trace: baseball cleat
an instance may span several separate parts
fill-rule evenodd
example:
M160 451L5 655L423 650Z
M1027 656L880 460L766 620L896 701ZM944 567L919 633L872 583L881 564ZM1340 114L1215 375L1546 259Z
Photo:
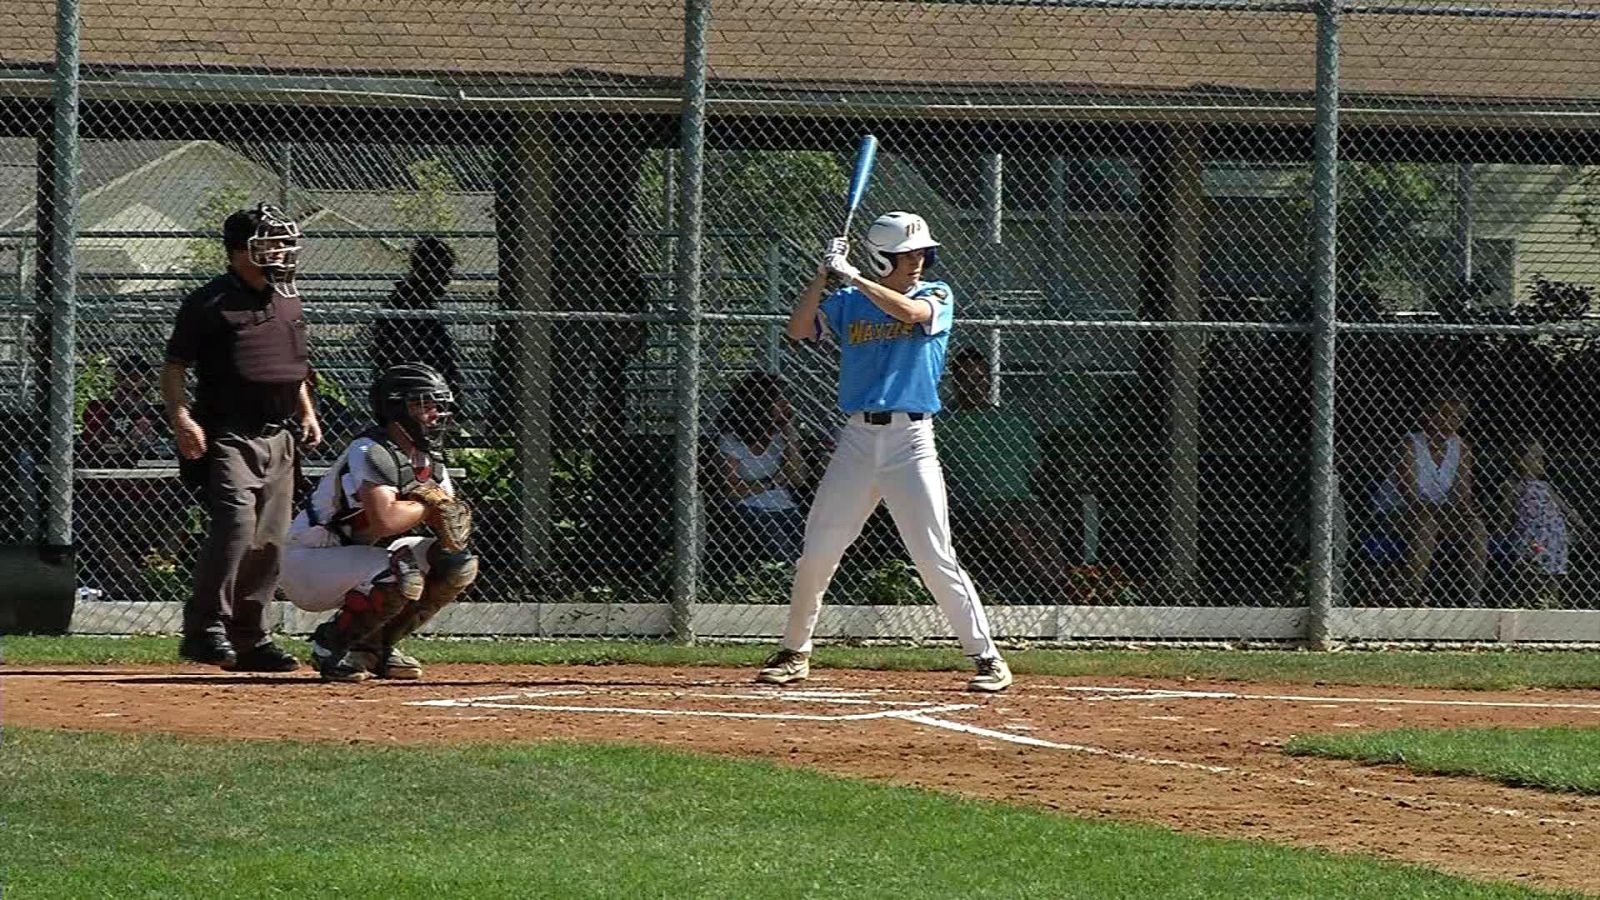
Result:
M218 666L226 669L236 664L237 654L232 644L222 635L210 633L203 633L198 635L186 636L179 643L178 653L182 659L201 664Z
M375 672L376 677L403 680L419 680L422 676L422 668L418 660L400 651L395 647L390 647Z
M294 671L299 668L299 662L293 656L269 641L238 653L232 663L224 663L222 667L229 671L239 672L284 673Z
M335 664L343 654L338 633L333 621L321 623L310 636L311 663L313 668L320 672Z
M756 678L756 682L781 685L806 679L809 675L809 653L781 649L768 658Z
M969 683L969 689L976 692L996 693L1004 690L1012 684L1013 678L1008 666L1002 658L997 657L981 657L976 660L977 673Z
M331 681L351 683L358 683L372 678L379 662L378 653L370 650L352 650L347 651L336 663L321 671L321 676L324 681Z

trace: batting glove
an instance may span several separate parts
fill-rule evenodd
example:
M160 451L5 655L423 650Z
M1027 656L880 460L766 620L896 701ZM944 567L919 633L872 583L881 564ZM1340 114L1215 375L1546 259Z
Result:
M846 281L854 281L860 274L860 269L850 264L844 255L836 254L829 254L824 261L825 267L830 271Z
M849 241L844 237L837 237L830 240L824 253L824 257L837 255L838 256L847 257L849 253Z

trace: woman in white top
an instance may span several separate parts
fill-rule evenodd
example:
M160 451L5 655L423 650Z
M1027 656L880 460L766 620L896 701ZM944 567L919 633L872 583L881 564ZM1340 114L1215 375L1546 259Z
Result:
M1395 482L1402 510L1401 529L1405 540L1411 598L1419 603L1425 595L1425 579L1435 551L1441 539L1456 539L1462 542L1468 570L1467 599L1470 606L1481 607L1487 562L1487 532L1473 495L1475 465L1471 444L1458 433L1468 413L1468 404L1456 396L1439 396L1418 430L1408 434L1400 449Z
M781 381L774 375L756 371L738 381L717 421L716 440L724 498L736 509L738 518L766 559L789 563L798 557L806 519L796 495L808 476L807 461L797 433L790 404L783 395Z

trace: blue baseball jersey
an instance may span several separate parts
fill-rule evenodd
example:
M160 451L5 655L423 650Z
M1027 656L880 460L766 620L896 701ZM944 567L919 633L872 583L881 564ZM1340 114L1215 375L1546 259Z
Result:
M944 371L949 332L954 316L953 290L943 281L919 282L907 295L928 302L933 314L928 323L910 324L897 321L854 286L831 293L819 306L822 327L830 332L840 347L839 407L847 414L865 411L938 412L941 406L937 387Z

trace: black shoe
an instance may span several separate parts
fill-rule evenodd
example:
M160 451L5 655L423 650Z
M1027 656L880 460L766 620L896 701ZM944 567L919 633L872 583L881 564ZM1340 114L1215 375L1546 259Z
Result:
M196 663L231 668L237 661L235 650L231 643L222 635L211 633L206 633L195 636L186 636L181 640L178 650L180 658Z
M320 672L325 670L337 663L347 649L333 621L321 623L313 632L310 639L311 667Z
M233 664L225 667L233 671L244 672L278 673L295 671L299 666L299 662L292 655L270 642L249 649L239 654Z

